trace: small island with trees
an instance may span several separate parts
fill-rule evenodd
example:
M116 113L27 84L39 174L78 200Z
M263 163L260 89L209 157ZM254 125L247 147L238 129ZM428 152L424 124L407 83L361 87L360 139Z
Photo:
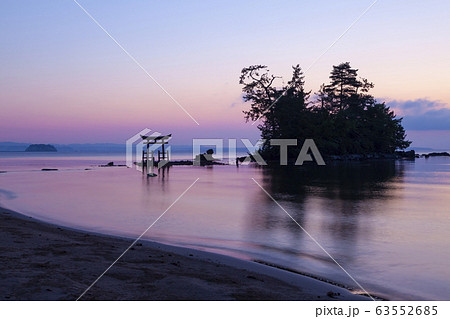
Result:
M251 106L249 110L244 111L246 121L260 121L258 127L265 142L261 147L260 152L263 157L273 161L279 158L279 149L268 142L272 139L297 139L297 146L288 147L288 158L295 158L299 152L304 139L313 139L323 157L339 159L344 158L382 158L400 156L414 157L414 151L406 152L402 151L412 143L406 139L406 133L401 123L402 119L396 117L395 113L384 103L377 102L374 97L367 92L375 85L366 79L358 77L358 70L351 67L349 61L333 67L330 76L330 83L321 85L318 91L311 98L311 91L306 91L304 87L305 82L303 73L299 65L293 66L293 72L291 80L279 87L275 85L281 78L271 74L266 65L253 65L243 69L240 78L245 102L250 102Z
M57 150L53 145L47 144L30 144L25 150L25 152L57 152Z

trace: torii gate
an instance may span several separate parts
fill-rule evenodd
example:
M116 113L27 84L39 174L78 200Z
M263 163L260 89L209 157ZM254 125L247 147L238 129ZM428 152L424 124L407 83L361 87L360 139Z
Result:
M147 145L146 150L143 150L142 159L143 165L146 161L147 171L147 176L158 176L154 172L154 152L152 149L150 152L150 145L162 145L162 151L158 150L158 164L162 160L169 160L169 153L165 151L165 146L171 138L172 134L167 135L153 136L146 136L140 135L143 140L143 144ZM151 173L149 173L149 168L150 166ZM151 166L150 163L150 157L151 159Z

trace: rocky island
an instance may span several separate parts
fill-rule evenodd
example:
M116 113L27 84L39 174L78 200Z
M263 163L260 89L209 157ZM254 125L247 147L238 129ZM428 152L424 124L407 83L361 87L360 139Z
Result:
M57 150L53 145L47 144L31 144L26 148L25 152L57 152Z

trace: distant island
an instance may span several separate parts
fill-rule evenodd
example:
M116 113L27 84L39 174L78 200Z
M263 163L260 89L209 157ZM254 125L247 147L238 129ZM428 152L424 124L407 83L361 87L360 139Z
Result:
M31 144L26 148L25 152L57 152L57 150L53 145L47 144Z

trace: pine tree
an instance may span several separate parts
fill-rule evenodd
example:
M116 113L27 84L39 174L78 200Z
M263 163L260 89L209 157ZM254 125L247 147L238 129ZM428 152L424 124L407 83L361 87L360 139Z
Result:
M297 139L297 147L289 148L292 158L297 154L305 138L312 138L321 152L325 155L368 154L378 153L391 154L398 149L406 149L412 142L406 140L406 133L401 124L402 119L396 117L393 111L383 103L378 103L373 96L368 93L374 85L366 79L358 77L358 70L351 68L349 61L333 67L330 76L330 84L320 86L316 101L310 103L310 93L304 90L304 76L299 65L293 66L293 74L291 79L287 84L276 88L275 81L281 78L271 74L265 65L255 65L243 69L241 73L240 82L243 86L244 100L251 102L250 110L244 112L246 121L262 120L258 127L261 131L261 137L266 140L275 139ZM272 148L268 141L262 147L263 155L269 159L278 158L278 147Z

